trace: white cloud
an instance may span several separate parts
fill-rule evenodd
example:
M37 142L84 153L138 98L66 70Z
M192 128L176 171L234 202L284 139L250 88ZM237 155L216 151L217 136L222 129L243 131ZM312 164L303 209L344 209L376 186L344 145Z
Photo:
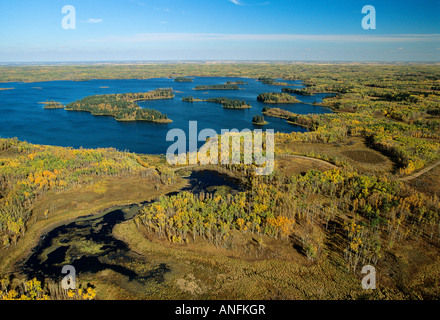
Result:
M84 21L84 22L89 23L100 23L104 20L103 19L99 19L89 18L89 19Z
M240 0L228 0L232 3L236 5L243 6L261 6L268 5L269 3L268 1L264 2L260 2L256 3L247 1L245 2L244 2Z

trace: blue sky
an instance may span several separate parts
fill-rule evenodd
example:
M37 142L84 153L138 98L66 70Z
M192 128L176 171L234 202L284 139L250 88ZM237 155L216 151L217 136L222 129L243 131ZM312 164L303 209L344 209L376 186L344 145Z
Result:
M401 1L383 0L379 1L361 0L340 1L324 0L136 0L51 0L45 1L15 0L0 2L0 62L148 60L301 60L350 61L439 61L440 51L440 0ZM376 29L363 30L361 23L364 16L361 11L364 5L374 5L376 12ZM76 13L76 30L63 30L61 22L66 15L61 12L64 5L73 5Z

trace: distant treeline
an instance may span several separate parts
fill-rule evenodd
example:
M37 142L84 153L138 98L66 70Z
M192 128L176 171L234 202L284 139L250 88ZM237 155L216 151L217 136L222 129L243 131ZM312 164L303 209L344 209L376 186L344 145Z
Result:
M71 111L86 111L91 113L94 115L105 115L114 116L117 121L143 121L166 122L170 122L166 115L163 114L156 110L150 109L143 109L134 101L143 100L166 99L175 97L171 89L157 89L152 91L144 93L135 93L113 94L98 95L86 97L77 101L70 103L66 105L66 110Z

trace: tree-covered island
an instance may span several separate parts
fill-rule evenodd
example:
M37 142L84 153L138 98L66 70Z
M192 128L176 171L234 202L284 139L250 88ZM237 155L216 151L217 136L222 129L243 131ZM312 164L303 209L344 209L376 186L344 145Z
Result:
M182 101L194 103L192 102L209 102L214 103L221 104L223 108L230 109L245 109L253 107L246 102L246 101L238 99L230 99L225 97L215 98L201 99L193 98L193 96L188 96L190 97L184 97L183 96Z
M219 84L215 85L200 85L195 87L194 90L238 90L240 89L238 85L236 84Z
M265 125L269 123L265 120L265 119L263 115L255 115L252 119L252 123L256 125Z
M187 83L191 82L194 82L193 79L192 79L188 77L178 77L173 80L176 82L184 83L189 82Z
M297 99L297 98L286 93L279 93L274 92L270 93L263 93L259 95L258 94L257 100L264 103L276 104L285 103L298 103L302 102Z
M241 80L234 81L230 81L230 80L226 82L226 84L230 84L243 85L247 84L247 83Z
M169 87L164 89L156 89L152 91L143 93L106 94L102 95L89 96L66 105L65 109L69 111L86 111L91 113L94 115L103 115L112 116L118 121L148 121L160 123L167 123L172 122L165 114L153 109L142 109L135 101L147 100L170 99L174 97L173 91Z

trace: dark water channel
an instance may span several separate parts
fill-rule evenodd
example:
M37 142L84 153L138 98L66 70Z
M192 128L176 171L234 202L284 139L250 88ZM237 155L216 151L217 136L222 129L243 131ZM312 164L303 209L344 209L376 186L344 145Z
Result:
M152 200L144 203L111 208L100 213L78 218L73 222L57 227L43 236L28 258L19 266L22 272L29 278L50 278L54 280L60 280L66 275L61 273L63 265L74 265L77 275L84 273L95 273L109 269L126 276L131 280L142 282L153 280L159 283L163 282L165 274L171 271L169 266L163 263L146 272L139 274L125 266L139 259L144 259L138 253L131 251L126 243L115 238L112 234L113 227L117 224L133 218L141 206L156 201ZM211 170L193 171L188 178L189 185L180 191L202 192L209 193L221 190L232 193L242 190L240 184L227 176ZM167 195L177 194L176 191Z

